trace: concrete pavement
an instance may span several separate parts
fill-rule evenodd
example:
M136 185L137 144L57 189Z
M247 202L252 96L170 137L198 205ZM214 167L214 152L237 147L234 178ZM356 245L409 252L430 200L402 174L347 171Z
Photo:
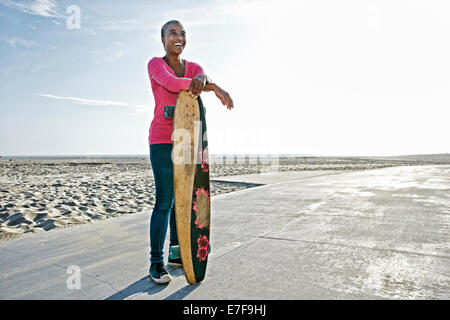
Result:
M168 285L157 285L148 280L149 212L141 213L18 238L0 243L0 299L450 299L450 166L442 166L395 167L366 171L337 173L323 176L305 177L293 181L271 184L217 196L212 199L212 252L209 260L206 279L198 285L188 285L180 268L168 270L176 278Z
M304 171L287 171L271 172L256 174L239 175L229 176L222 176L211 178L211 180L217 181L236 182L240 182L256 184L270 184L281 183L300 180L309 178L313 177L324 176L334 174L339 174L344 172L341 170L306 170Z

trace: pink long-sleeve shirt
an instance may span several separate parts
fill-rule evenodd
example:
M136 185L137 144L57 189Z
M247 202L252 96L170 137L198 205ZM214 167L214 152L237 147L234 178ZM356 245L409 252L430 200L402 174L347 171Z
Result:
M173 129L173 119L164 119L164 105L175 105L178 93L188 88L192 79L199 74L204 72L202 68L196 63L185 60L185 72L184 77L177 77L175 73L165 60L159 57L153 57L148 64L148 72L155 101L154 116L150 126L148 139L149 145L165 143L172 144L171 138Z

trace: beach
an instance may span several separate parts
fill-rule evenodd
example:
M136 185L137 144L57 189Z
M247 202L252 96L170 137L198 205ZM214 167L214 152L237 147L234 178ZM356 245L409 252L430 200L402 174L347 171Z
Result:
M0 242L21 236L98 221L123 215L144 213L152 209L155 201L153 175L148 157L90 157L18 157L14 158L0 157ZM282 157L210 157L211 196L214 196L253 187L259 185L254 183L236 182L213 180L218 177L263 173L275 171L313 171L342 170L353 171L368 170L396 166L416 166L434 164L450 164L449 154L443 155L428 155L397 157L294 157L290 156Z

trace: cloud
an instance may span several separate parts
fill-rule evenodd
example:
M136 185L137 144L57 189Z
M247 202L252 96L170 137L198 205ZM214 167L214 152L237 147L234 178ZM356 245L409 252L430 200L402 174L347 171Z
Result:
M105 21L102 22L99 28L101 30L108 31L129 30L134 30L139 29L142 27L139 23L139 21L135 18L131 19L117 19L113 20Z
M127 55L126 54L125 51L121 49L111 48L100 48L102 49L97 49L93 51L93 53L95 57L95 62L100 63L110 63L115 62Z
M37 65L35 66L34 66L30 68L30 72L34 73L37 72L41 71L42 70L47 69L50 67L41 65Z
M284 1L282 6L275 0L237 0L233 1L217 0L215 1L210 1L197 7L185 8L172 10L164 15L164 22L172 18L170 17L177 17L183 23L190 27L195 26L228 25L233 25L237 23L253 23L258 22L262 19L267 19L282 9L279 8L288 5Z
M4 41L6 42L14 48L20 47L29 48L33 47L37 45L35 41L31 40L26 40L21 38L15 37L0 36L0 41Z
M149 112L149 106L145 105L114 101L106 100L99 100L80 98L76 97L64 96L58 96L50 94L38 94L39 96L49 98L51 99L64 100L83 105L100 106L113 106L126 107L131 108L138 112Z
M172 19L178 19L188 27L197 26L226 25L231 25L261 18L265 18L270 15L274 7L276 8L276 0L236 0L232 1L216 0L214 1L206 1L188 8L172 8L168 5L165 10L160 10L156 13L150 2L147 6L149 10L144 10L132 18L113 19L105 21L103 20L96 21L96 29L104 31L159 31L163 23ZM155 25L155 20L160 22Z
M0 0L0 4L2 4L11 8L17 9L25 13L29 14L38 15L46 17L60 17L63 16L56 11L57 4L55 0L20 0L16 1L8 0Z

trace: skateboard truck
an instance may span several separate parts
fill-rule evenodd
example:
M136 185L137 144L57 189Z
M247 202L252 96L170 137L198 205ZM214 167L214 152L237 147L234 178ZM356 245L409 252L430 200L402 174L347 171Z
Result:
M173 119L175 109L175 105L165 105L164 108L164 118L169 119ZM207 108L203 107L204 112L206 115L206 109Z

